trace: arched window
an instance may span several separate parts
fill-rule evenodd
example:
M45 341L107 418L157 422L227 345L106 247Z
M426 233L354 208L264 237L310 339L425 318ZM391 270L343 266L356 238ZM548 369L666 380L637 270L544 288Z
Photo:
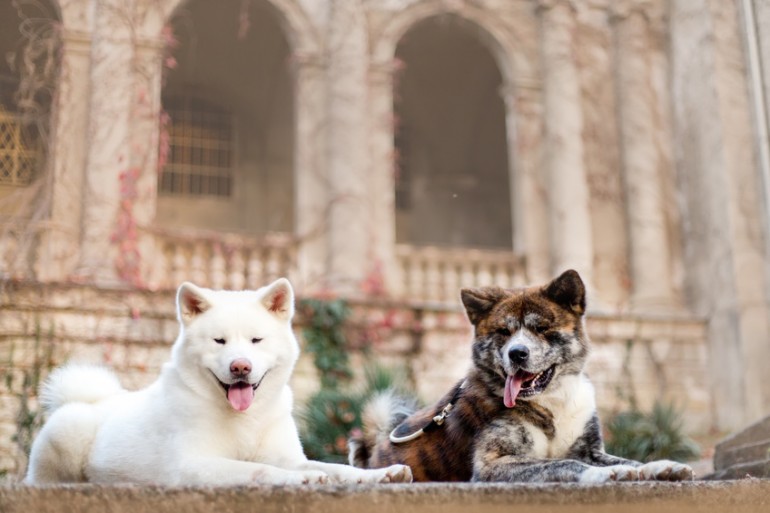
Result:
M46 1L32 2L15 0L0 3L0 197L7 195L14 187L29 185L40 172L44 163L45 149L44 141L49 131L49 121L53 95L58 78L60 41L58 15L55 7Z
M280 13L267 0L255 0L248 2L212 2L208 0L190 0L179 8L169 24L177 44L171 51L172 66L167 70L162 95L163 108L169 118L166 126L168 146L164 164L159 177L157 218L160 224L170 228L196 228L256 235L272 232L291 232L293 228L294 204L294 136L293 85L290 73L290 48L282 27Z
M476 26L451 14L425 19L410 29L399 42L395 55L403 64L403 70L397 80L394 93L394 109L396 117L395 144L397 155L396 197L398 242L416 245L512 249L511 196L504 105L500 93L502 77L492 53L483 43Z

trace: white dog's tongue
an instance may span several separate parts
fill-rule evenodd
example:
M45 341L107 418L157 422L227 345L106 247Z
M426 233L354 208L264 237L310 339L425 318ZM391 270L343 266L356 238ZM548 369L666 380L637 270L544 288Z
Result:
M238 411L244 411L251 405L254 395L254 390L250 384L243 382L239 382L231 385L227 392L227 398L233 408Z
M519 376L517 372L514 376L508 375L506 379L504 394L504 403L506 407L511 408L515 406L516 402L515 402L524 381L524 376Z

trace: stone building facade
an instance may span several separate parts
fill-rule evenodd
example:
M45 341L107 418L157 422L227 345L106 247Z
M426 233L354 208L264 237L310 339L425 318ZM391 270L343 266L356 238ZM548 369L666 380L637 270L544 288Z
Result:
M464 373L469 329L459 307L458 288L495 283L505 287L544 282L568 267L578 269L590 288L589 330L596 344L591 370L606 408L633 390L646 406L660 396L683 404L691 430L732 429L770 412L770 381L761 377L770 359L768 273L770 160L766 101L770 76L770 4L757 0L43 0L14 0L0 5L0 50L11 58L0 66L0 235L0 355L8 386L3 398L3 433L13 431L20 369L29 365L36 327L50 330L59 345L56 355L112 362L137 387L152 377L173 338L173 289L185 279L210 287L255 287L287 274L301 295L332 294L352 299L363 324L388 327L378 348L384 358L406 361L423 396L432 397ZM298 381L313 374L301 364Z

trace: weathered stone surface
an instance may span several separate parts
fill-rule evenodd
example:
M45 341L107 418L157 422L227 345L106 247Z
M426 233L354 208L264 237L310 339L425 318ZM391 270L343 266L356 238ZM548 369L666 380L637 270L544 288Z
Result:
M715 473L708 478L715 479L730 479L744 477L748 475L755 477L770 477L770 415L764 419L750 426L745 429L726 438L716 445L714 457L714 465Z
M342 513L365 511L369 513L390 513L410 511L443 513L533 511L552 513L577 513L600 512L631 513L666 512L685 513L705 512L756 513L770 507L770 480L742 480L733 482L656 483L613 484L600 486L497 484L437 484L385 485L378 486L211 488L172 489L132 487L66 486L44 488L30 488L15 486L0 488L0 506L4 513L52 512L73 511L84 513L109 511L113 513L159 513L183 511L190 513L233 511L287 512Z

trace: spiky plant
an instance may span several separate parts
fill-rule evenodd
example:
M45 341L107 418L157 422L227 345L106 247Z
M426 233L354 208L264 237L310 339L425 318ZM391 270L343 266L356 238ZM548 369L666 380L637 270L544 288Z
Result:
M630 459L645 462L661 459L668 459L678 461L690 461L700 456L700 448L695 442L684 434L681 413L674 405L656 401L651 410L645 413L636 408L613 415L606 424L607 439L606 448L608 453Z

